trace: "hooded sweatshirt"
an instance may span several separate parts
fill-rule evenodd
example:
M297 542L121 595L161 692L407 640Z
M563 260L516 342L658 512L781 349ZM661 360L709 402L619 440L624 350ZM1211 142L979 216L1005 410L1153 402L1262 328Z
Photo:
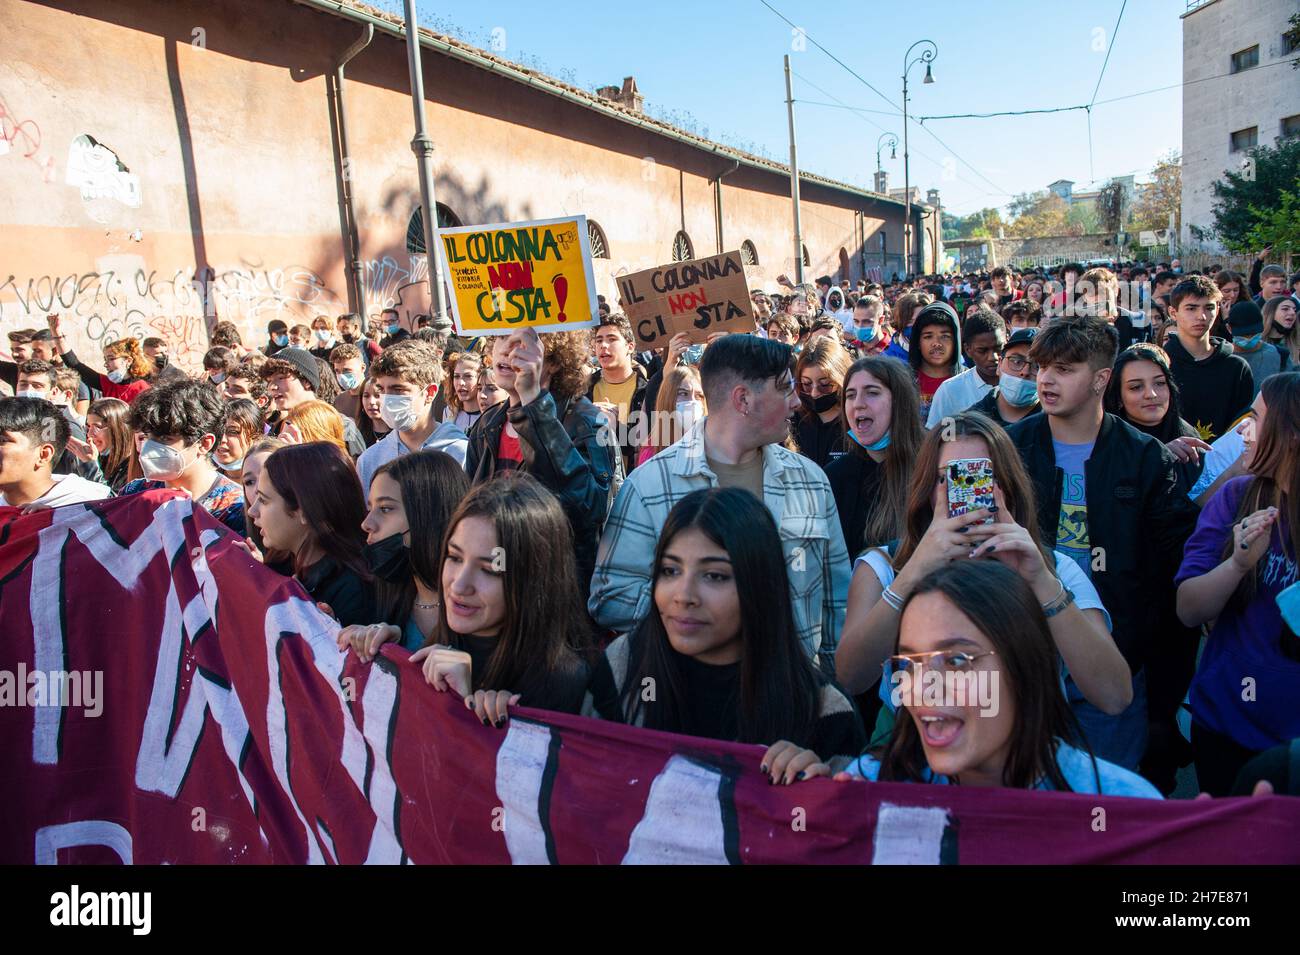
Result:
M1247 411L1254 397L1254 380L1249 364L1233 352L1232 345L1219 338L1211 338L1211 355L1199 361L1193 359L1176 335L1171 335L1164 346L1171 360L1171 369L1180 391L1182 417L1193 426L1204 440L1211 441L1226 432L1233 423Z
M920 411L922 426L926 425L934 396L943 382L962 373L960 324L955 310L948 304L941 302L934 302L921 309L916 315L910 331L908 358L916 378L920 395ZM932 378L923 372L923 349L921 343L922 336L926 328L933 325L945 327L951 332L953 339L953 355L950 371L940 379Z

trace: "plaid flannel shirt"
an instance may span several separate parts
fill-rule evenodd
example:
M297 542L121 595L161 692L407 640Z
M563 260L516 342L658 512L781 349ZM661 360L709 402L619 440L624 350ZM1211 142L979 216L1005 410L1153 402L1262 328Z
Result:
M763 502L772 513L779 530L789 578L794 617L799 636L809 654L826 674L834 675L834 656L844 621L851 566L830 485L823 471L810 459L777 445L763 446ZM601 538L588 608L599 626L620 633L628 632L650 611L653 557L659 533L672 507L689 492L718 486L718 477L709 469L704 451L704 429L707 418L696 423L681 440L632 471L619 491Z

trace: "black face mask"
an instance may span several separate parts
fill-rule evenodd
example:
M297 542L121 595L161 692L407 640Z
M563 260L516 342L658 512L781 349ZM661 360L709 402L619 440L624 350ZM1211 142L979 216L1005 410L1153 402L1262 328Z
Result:
M366 544L363 550L363 555L369 568L377 577L390 583L401 583L411 577L409 548L402 542L403 533L396 533L372 544Z
M800 393L799 398L804 408L812 413L821 414L837 406L839 402L839 395L837 391L815 397Z
M356 340L356 336L353 334L346 334L346 333L342 335L343 342L348 343L354 343Z

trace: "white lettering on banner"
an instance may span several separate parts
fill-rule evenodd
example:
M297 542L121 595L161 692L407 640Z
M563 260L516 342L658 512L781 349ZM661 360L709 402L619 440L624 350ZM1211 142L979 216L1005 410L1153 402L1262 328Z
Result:
M88 846L104 846L113 850L125 866L133 864L133 841L130 832L117 823L101 820L85 820L42 827L36 831L34 863L38 865L57 865L57 852L64 848Z
M296 597L268 607L265 628L269 673L267 721L272 767L307 834L308 863L321 864L327 861L320 852L324 837L303 815L290 783L288 768L288 725L281 687L280 647L284 640L299 637L307 642L315 668L326 680L341 711L343 736L340 760L349 777L366 798L376 816L367 853L367 862L398 864L405 853L396 836L396 815L400 798L386 756L394 726L396 687L385 684L395 676L375 663L362 701L366 732L364 739L344 696L340 678L347 656L337 652L338 623L321 613L312 603ZM368 791L365 784L367 739L372 745L373 767ZM330 846L331 861L337 861ZM378 678L373 693L370 685Z
M51 524L39 532L37 553L33 562L30 604L33 632L35 669L47 671L63 668L67 657L66 637L63 632L62 613L65 597L61 568L63 553L70 535L75 535L101 566L125 588L133 589L142 571L162 547L170 554L184 544L183 519L192 513L192 501L178 498L161 503L155 511L151 522L127 548L111 536L94 511L85 507L54 508L51 513ZM33 759L38 765L55 765L58 760L63 713L60 707L42 707L35 710L33 724Z
M882 803L879 808L873 839L873 865L937 865L941 863L942 841L949 817L947 810L940 807L908 807Z
M552 749L553 731L549 726L515 718L510 720L509 729L497 753L496 770L496 793L504 812L502 825L508 850L513 864L555 864L554 849L544 823L544 813L541 806L547 766Z
M402 798L397 788L387 756L396 726L398 682L393 663L386 658L376 657L371 666L362 700L364 736L374 757L368 788L364 782L364 776L359 777L350 769L353 780L363 791L377 818L366 859L366 864L399 864L406 855L394 834L400 832L399 817ZM344 746L355 734L345 733ZM364 774L364 763L359 769Z
M724 781L723 772L676 753L652 783L642 818L632 832L622 865L652 864L728 864L732 861L727 855L727 828L723 816L723 801L720 797Z

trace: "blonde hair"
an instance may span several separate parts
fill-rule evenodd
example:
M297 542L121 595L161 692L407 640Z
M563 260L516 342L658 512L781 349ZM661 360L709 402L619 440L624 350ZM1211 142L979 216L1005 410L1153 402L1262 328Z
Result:
M646 443L657 453L681 440L684 432L675 414L678 392L685 386L703 394L702 383L697 366L680 364L663 375ZM701 403L707 416L707 401L701 397Z
M333 444L347 454L342 415L331 405L321 400L311 400L302 403L293 408L284 419L284 425L293 424L300 434L303 443L324 442Z
M454 380L456 367L460 362L466 362L478 366L480 373L475 375L475 389L477 390L482 367L486 364L482 353L474 348L463 352L453 352L445 360L444 381L451 382L450 386L445 389L445 401L447 406L453 413L458 414L463 410L459 397L456 392Z

